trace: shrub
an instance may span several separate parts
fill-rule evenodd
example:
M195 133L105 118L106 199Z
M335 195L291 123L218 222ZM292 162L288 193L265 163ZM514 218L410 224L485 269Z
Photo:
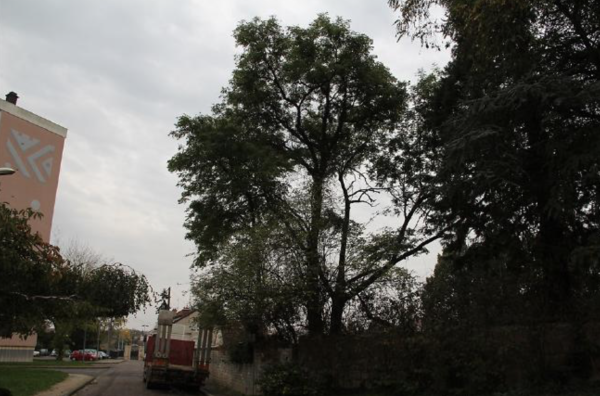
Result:
M254 352L254 344L247 342L239 342L233 346L228 350L229 356L230 361L236 364L249 364L253 362Z
M308 371L295 364L288 363L269 366L262 374L258 382L264 396L318 396L322 394L322 388L315 379Z

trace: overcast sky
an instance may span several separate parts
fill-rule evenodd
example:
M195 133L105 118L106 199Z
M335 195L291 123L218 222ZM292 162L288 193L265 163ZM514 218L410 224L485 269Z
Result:
M184 206L178 204L177 178L166 170L166 162L176 152L177 143L168 136L178 116L209 111L232 72L236 48L231 33L240 21L257 17L277 16L283 25L306 25L322 12L351 20L351 29L369 35L374 40L374 53L400 80L413 80L418 70L445 65L449 54L425 49L407 39L397 43L393 24L395 16L385 0L253 0L196 0L0 0L0 95L14 90L20 97L18 105L68 128L53 223L53 241L67 244L71 239L87 245L103 255L129 265L145 274L156 291L171 285L173 289L173 305L181 309L190 298L186 295L194 246L184 239ZM422 278L432 272L436 254L410 261L407 266ZM129 319L129 326L139 328L156 320L153 308Z

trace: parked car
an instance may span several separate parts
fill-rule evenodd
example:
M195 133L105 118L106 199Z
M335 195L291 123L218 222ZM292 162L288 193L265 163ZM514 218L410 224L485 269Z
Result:
M33 356L36 357L40 356L40 352L37 350L36 349L33 353Z
M67 349L65 350L63 350L63 356L66 357L70 357L71 351L72 350ZM50 354L51 357L57 357L58 355L58 353L56 349L53 349L51 353Z
M109 359L110 357L107 353L103 351L99 351L99 358L102 359Z
M97 360L97 358L95 352L93 353L89 351L91 350L76 350L71 353L70 358L71 360L80 361L93 361Z

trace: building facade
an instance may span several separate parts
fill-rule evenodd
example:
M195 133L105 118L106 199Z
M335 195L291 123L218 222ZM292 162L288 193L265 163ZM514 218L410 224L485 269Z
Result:
M31 222L32 231L40 234L44 241L49 242L63 150L67 129L18 106L17 102L18 96L13 91L6 96L6 100L0 99L0 167L17 170L14 174L0 177L0 202L5 202L15 209L31 209L44 215L40 218ZM15 335L11 339L0 338L0 361L31 361L38 336L34 334L25 338Z

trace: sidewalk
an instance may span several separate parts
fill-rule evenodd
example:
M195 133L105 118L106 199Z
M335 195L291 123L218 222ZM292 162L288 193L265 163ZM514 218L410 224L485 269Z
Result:
M94 377L86 375L78 374L69 374L69 376L63 381L55 385L50 389L36 394L35 396L70 396L78 391L94 380Z

